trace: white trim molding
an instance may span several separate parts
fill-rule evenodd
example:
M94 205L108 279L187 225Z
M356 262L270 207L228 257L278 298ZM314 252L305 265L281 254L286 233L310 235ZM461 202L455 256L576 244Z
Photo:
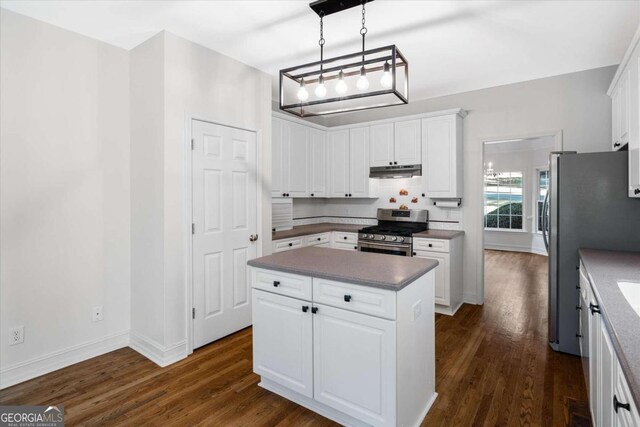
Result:
M606 93L609 96L611 96L613 91L619 80L623 71L627 65L631 58L632 53L640 41L640 25L634 35L619 65L614 76Z
M31 359L0 369L0 390L8 387L66 367L115 350L129 346L129 331L127 330L117 333L76 345L41 356Z
M170 346L165 346L158 343L154 340L150 338L142 336L132 331L130 334L130 339L129 346L134 350L155 363L161 367L165 367L187 357L187 341L183 340Z

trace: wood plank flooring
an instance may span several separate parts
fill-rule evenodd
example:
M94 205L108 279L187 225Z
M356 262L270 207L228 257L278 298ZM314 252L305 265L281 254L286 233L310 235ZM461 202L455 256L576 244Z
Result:
M486 300L484 306L464 305L454 317L436 315L436 365L438 398L422 426L589 426L588 404L579 358L553 352L547 345L547 318L546 257L535 255L486 250ZM130 349L121 349L0 391L0 404L65 404L66 425L117 425L134 426L146 425L303 426L331 426L335 423L258 387L258 376L252 373L251 332L249 328L198 350L187 359L162 369Z

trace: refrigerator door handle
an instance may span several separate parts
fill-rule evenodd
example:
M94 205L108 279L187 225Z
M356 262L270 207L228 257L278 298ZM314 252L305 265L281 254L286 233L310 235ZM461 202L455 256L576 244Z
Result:
M549 243L547 233L549 220L548 215L548 210L549 206L548 202L549 198L549 191L547 191L543 204L542 213L542 234L543 240L547 254L549 251Z

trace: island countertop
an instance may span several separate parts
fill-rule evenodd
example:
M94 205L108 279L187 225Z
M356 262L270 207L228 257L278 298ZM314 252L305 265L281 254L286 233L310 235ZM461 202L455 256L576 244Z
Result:
M640 318L627 301L618 286L618 281L628 281L640 283L640 253L584 249L580 249L579 253L600 306L601 312L621 366L626 378L636 405L640 408L640 333Z
M315 247L306 247L299 249L282 252L251 260L247 264L253 267L261 268L314 277L398 291L405 287L437 266L438 261L412 257L407 257Z

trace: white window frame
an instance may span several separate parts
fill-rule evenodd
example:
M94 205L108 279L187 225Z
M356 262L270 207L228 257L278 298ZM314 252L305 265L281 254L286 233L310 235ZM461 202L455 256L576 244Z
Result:
M527 200L526 189L528 184L527 181L527 168L520 170L496 171L496 173L521 173L522 177L522 229L500 228L492 228L484 227L484 231L496 232L519 233L527 233L527 217L526 213L527 205ZM486 206L485 189L485 184L483 179L483 210Z
M542 231L539 230L539 223L538 200L538 196L540 192L540 172L547 172L547 180L548 178L548 174L549 170L548 166L540 166L535 169L535 176L534 180L535 186L533 198L535 212L534 213L534 228L533 233L542 235ZM548 191L548 184L547 189Z

